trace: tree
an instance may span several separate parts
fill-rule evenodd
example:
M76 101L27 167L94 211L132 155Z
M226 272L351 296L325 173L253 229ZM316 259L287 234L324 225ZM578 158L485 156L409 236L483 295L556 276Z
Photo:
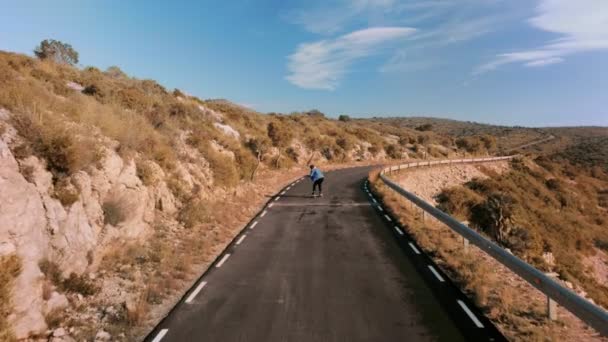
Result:
M106 69L105 73L112 78L119 79L125 79L129 77L117 66L111 66Z
M351 120L350 116L346 115L340 115L338 119L340 121L346 122Z
M291 142L293 136L292 132L279 121L275 121L268 124L267 131L268 129L268 136L271 141L273 146L278 148L279 152L276 161L276 166L278 169L282 151L282 150L288 146Z
M42 60L48 59L58 63L63 63L73 65L78 63L79 59L79 55L77 51L73 49L71 45L57 40L49 39L41 41L40 45L35 48L34 52L37 57Z
M512 228L512 218L515 208L515 200L510 196L503 193L494 193L489 196L485 202L476 205L471 208L471 222L486 232L498 242L503 244L506 243Z
M257 161L256 165L253 170L251 176L251 181L255 180L254 179L260 164L262 160L262 156L267 152L271 144L269 140L265 136L260 138L251 138L248 142L247 140L246 146L255 154Z

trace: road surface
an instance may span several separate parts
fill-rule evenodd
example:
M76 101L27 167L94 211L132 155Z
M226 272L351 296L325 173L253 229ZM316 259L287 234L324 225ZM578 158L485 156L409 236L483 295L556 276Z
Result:
M147 341L363 341L423 341L498 340L502 338L491 324L477 312L432 261L417 248L378 206L373 197L364 191L364 180L370 168L354 168L326 173L324 198L310 198L310 181L305 179L286 188L279 196L273 197L267 206L243 231L162 322L146 337Z

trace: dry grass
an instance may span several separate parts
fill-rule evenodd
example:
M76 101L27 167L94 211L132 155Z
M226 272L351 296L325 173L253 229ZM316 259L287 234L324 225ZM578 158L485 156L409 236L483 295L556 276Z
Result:
M60 267L57 263L45 258L40 261L39 264L40 269L45 276L47 280L51 282L59 291L64 292L78 293L86 296L90 296L98 292L99 290L91 279L85 274L79 275L75 273L71 273L68 278L63 277Z
M602 206L601 197L589 194L600 194L608 185L601 177L593 177L588 171L566 163L541 159L541 168L531 160L514 161L512 171L484 180L474 180L463 186L445 190L438 196L439 208L461 219L469 220L471 224L482 230L492 226L484 215L479 215L488 202L498 195L510 198L509 203L504 203L502 215L509 215L509 220L505 221L506 235L496 241L539 269L558 272L561 278L572 282L587 291L594 300L608 308L608 286L597 282L586 270L581 260L593 252L594 247L602 248L606 236L602 218L606 216L606 211ZM547 264L542 256L547 252L553 253L556 261L555 267Z
M373 187L387 207L427 253L432 256L441 267L475 302L493 321L498 323L505 335L511 340L527 340L534 331L539 319L543 322L541 304L537 307L530 303L517 303L521 312L534 312L533 319L519 317L518 313L513 311L514 304L514 297L500 277L495 265L491 263L485 258L480 258L480 251L476 252L471 250L467 252L463 251L461 238L448 228L435 222L431 222L428 217L423 221L421 211L383 185L376 182Z
M11 301L11 292L14 279L18 276L21 271L21 263L19 259L16 255L11 255L7 256L0 256L0 341L11 341L15 340L8 321L12 306Z
M462 238L445 226L427 217L424 222L419 209L376 180L378 174L370 174L370 178L375 190L389 209L426 252L430 254L442 268L475 302L492 321L496 323L508 338L515 341L555 341L567 335L570 340L582 332L570 329L576 324L570 317L563 321L551 322L546 319L544 297L524 281L509 275L510 271L488 257L472 245L466 253L462 247ZM458 218L468 218L468 211L473 203L478 203L484 198L483 193L477 193L478 189L494 189L494 185L486 184L481 181L471 188L456 188L445 192L439 202L443 209L457 214ZM534 193L534 188L526 184L525 189ZM593 282L585 282L587 288L593 286ZM554 228L558 220L552 220L551 223ZM564 260L566 264L573 263L573 260ZM588 290L589 294L595 296L595 292ZM535 253L534 247L527 252ZM543 214L537 209L534 214ZM561 236L556 238L573 238ZM513 175L506 177L511 180ZM547 186L542 182L542 187Z

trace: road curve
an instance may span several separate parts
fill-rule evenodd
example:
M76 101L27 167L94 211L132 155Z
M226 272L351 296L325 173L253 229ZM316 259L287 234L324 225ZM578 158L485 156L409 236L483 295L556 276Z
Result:
M479 314L429 258L422 255L413 242L398 239L404 234L384 212L379 211L377 204L362 188L369 168L364 167L328 172L324 184L325 198L310 198L310 182L305 179L288 187L267 206L234 241L172 311L147 337L147 341L354 341L501 340L502 338L486 319Z

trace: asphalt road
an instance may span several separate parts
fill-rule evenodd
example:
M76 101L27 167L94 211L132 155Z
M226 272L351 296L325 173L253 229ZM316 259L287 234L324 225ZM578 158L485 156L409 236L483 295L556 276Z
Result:
M498 340L495 329L466 301L437 267L429 267L430 259L420 254L414 243L410 245L403 235L362 188L369 168L355 168L325 173L324 198L310 198L311 184L307 178L289 187L278 197L273 198L269 204L234 241L172 311L145 340L152 341L356 341Z

